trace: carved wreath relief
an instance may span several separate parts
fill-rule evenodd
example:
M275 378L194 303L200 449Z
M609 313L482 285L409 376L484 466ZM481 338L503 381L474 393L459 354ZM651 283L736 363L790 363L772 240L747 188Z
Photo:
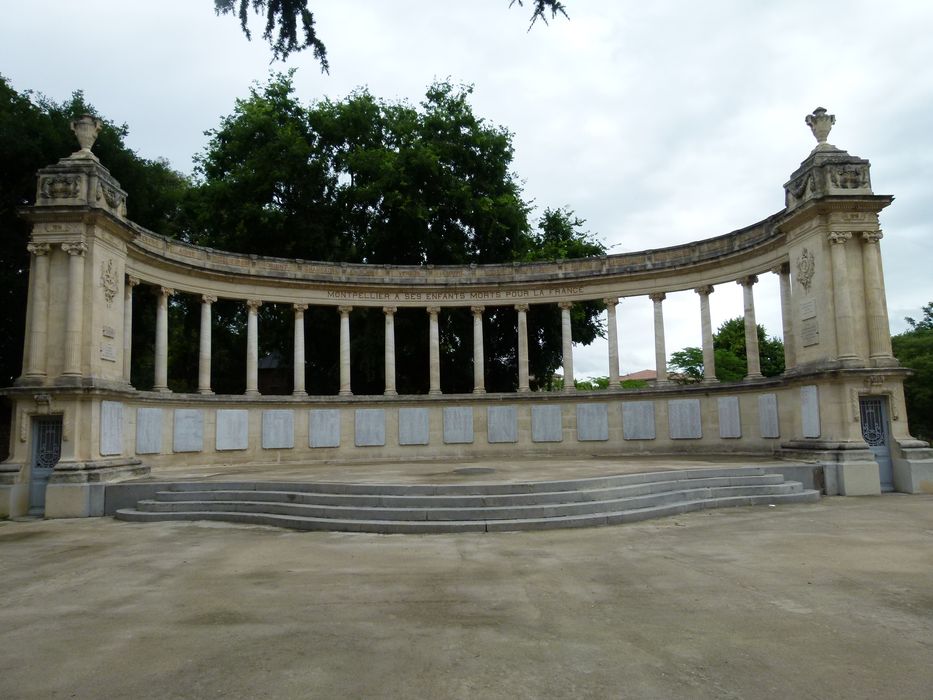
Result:
M113 269L114 263L112 258L105 263L101 263L101 269L100 284L103 290L104 297L108 307L112 305L113 300L118 290L117 277Z
M78 197L79 183L79 177L61 175L47 177L42 180L40 190L42 197L48 199L69 199Z
M815 255L806 248L804 248L798 257L796 262L797 274L797 280L803 287L806 293L809 293L815 271Z

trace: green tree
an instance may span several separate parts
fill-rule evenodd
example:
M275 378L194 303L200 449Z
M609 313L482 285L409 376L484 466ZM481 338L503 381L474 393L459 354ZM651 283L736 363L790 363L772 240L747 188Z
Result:
M247 40L252 38L248 25L250 8L258 15L265 15L264 39L268 41L273 53L273 60L285 60L290 54L311 48L323 71L329 70L325 45L318 36L313 13L308 7L308 0L214 0L216 14L236 14ZM559 0L533 0L532 27L539 18L547 24L547 12L554 18L559 14L567 16L565 8ZM509 5L524 5L523 0L510 0ZM302 37L299 39L299 26Z
M716 377L721 381L739 381L747 375L747 357L745 343L744 318L738 317L724 322L713 336ZM780 339L767 337L764 327L760 323L757 327L760 359L762 374L767 377L781 375L784 370L784 346ZM695 382L703 379L703 351L697 347L688 347L672 353L669 368L674 372L680 374L685 382Z
M893 352L901 364L913 370L913 374L905 382L904 386L906 406L910 431L916 437L929 441L933 440L933 301L923 306L923 317L918 321L909 317L905 319L910 326L910 330L892 337Z

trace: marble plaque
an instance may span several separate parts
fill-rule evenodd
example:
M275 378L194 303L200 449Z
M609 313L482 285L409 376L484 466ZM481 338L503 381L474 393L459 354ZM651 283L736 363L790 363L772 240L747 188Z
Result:
M100 346L100 355L101 359L111 362L116 362L117 358L116 350L113 344L106 343Z
M817 314L816 307L816 301L812 299L801 302L799 309L800 309L800 316L801 320L815 318Z
M604 403L587 403L576 405L577 430L577 441L603 441L608 440L608 406Z
M311 410L309 420L309 446L313 448L340 447L340 409L322 409L320 410Z
M199 452L203 450L203 411L199 409L175 409L174 414L173 437L173 452Z
M122 454L123 448L123 406L122 402L102 401L100 408L100 455L105 456Z
M739 397L719 397L718 402L719 430L721 438L741 438L741 422L739 402Z
M473 435L473 411L472 407L446 407L443 409L444 431L444 442L447 444L453 444L472 443L474 438Z
M385 446L385 409L356 409L355 414L355 445L359 447L364 446Z
M760 395L758 401L760 429L761 437L766 438L776 438L780 437L779 417L777 399L776 395L772 393Z
M818 345L820 341L819 334L819 328L817 318L812 318L801 321L801 342L803 347Z
M803 438L819 438L821 433L819 400L818 387L814 385L802 386L800 391L802 430Z
M513 406L498 406L487 408L487 438L489 443L517 443L517 408Z
M562 422L562 411L561 406L556 405L554 406L532 406L532 442L561 442L563 437Z
M668 401L669 426L671 439L697 439L702 437L700 399L683 399Z
M654 403L649 401L641 401L637 402L622 402L623 438L627 440L640 440L647 439L652 440L656 438L655 417Z
M244 450L248 448L249 429L248 420L249 411L241 409L234 410L217 410L216 415L216 450L220 451L231 450Z
M263 410L262 415L262 427L261 444L263 449L286 449L294 447L294 410Z
M162 452L162 432L163 410L159 408L138 408L136 414L136 454L157 454Z
M399 425L399 445L429 445L429 408L401 408L398 413Z

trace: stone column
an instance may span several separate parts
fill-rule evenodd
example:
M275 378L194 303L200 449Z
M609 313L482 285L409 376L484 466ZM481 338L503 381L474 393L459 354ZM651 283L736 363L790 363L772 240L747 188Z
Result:
M351 382L350 329L349 315L352 310L353 306L339 306L338 311L340 315L340 325L339 350L340 354L339 361L340 382L339 395L346 396L352 395Z
M29 347L24 374L29 377L44 378L47 374L48 317L49 305L49 263L50 245L46 243L31 243L26 248L33 257L30 280L31 315L29 322Z
M82 334L84 301L83 297L85 256L88 246L83 242L77 242L63 243L61 247L69 255L68 288L67 313L65 326L64 349L64 369L63 374L67 376L80 376L82 372L81 362L82 358Z
M156 335L154 351L154 380L153 391L168 392L167 379L168 327L168 298L174 294L173 288L160 287L155 290L157 294L156 327Z
M518 392L530 392L528 362L528 344L527 321L528 304L520 304L515 306L518 318Z
M760 356L758 340L757 323L755 314L753 286L758 280L757 276L750 275L736 282L743 287L745 333L747 364L747 372L746 379L759 378L763 376L760 367Z
M258 338L258 310L262 304L261 300L251 299L246 301L248 314L247 321L246 386L246 396L258 396L258 361L259 357Z
M571 392L575 391L573 362L571 317L570 313L572 306L572 302L560 302L558 305L561 310L562 350L563 379L564 383L563 392Z
M700 301L701 330L703 363L703 381L707 383L716 382L715 358L709 300L709 295L714 292L714 286L706 285L693 290L699 295Z
M829 234L828 239L830 243L833 285L833 298L835 309L835 318L837 349L837 355L840 360L851 360L857 357L854 351L853 326L853 317L849 285L845 244L853 235L849 232L835 232Z
M199 360L198 387L198 394L213 394L211 387L212 336L212 304L217 301L217 296L202 295L201 301Z
M434 395L441 395L440 380L440 364L439 341L438 315L440 311L440 307L427 307L429 318L429 394Z
M394 320L394 316L398 307L391 306L383 307L383 311L385 315L385 343L384 341L385 386L384 395L389 396L397 396L396 381L395 333Z
M666 293L661 292L648 295L654 306L654 329L655 349L656 371L656 384L661 385L669 383L667 371L663 311L662 303L666 298Z
M879 242L883 236L882 232L863 232L863 269L865 290L870 359L879 364L894 364L891 343Z
M771 271L779 276L782 319L782 327L784 348L785 372L796 368L796 340L793 329L792 293L789 263L782 263Z
M293 364L293 395L300 397L307 396L305 385L305 347L304 314L307 308L307 304L293 304L294 316Z
M474 378L473 394L485 394L484 357L484 345L482 320L484 309L482 306L475 306L471 308L473 316L473 322Z
M605 298L604 302L607 308L608 359L609 363L608 371L609 387L616 387L619 383L619 356L617 322L617 312L618 298Z
M133 304L133 288L140 283L139 279L131 276L127 276L124 289L124 315L123 338L123 371L124 379L128 384L131 383L132 353Z

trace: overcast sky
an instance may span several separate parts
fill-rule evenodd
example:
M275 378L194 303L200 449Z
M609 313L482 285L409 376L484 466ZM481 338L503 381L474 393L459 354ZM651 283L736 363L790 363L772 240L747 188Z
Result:
M257 20L252 43L245 40L234 17L215 17L212 0L0 0L0 72L19 90L31 89L61 101L80 88L103 116L129 126L128 144L145 158L166 157L178 171L191 172L193 156L206 146L205 131L215 127L254 81L265 81L270 71L297 68L296 83L300 99L341 98L360 85L379 97L418 102L433 79L473 83L475 113L514 132L515 170L524 181L525 197L540 208L569 205L615 253L654 248L715 236L758 221L783 208L783 184L815 144L803 116L822 105L838 117L829 142L871 161L873 191L897 197L881 217L887 296L893 331L904 330L904 315L919 316L921 305L933 299L933 276L928 265L933 227L933 3L921 1L789 0L773 3L726 0L686 1L564 0L571 20L558 19L528 31L529 8L508 8L508 0L312 0L319 32L328 49L331 72L323 75L310 53L273 66ZM632 298L619 304L622 372L653 367L651 305L647 298ZM692 291L669 295L665 310L668 351L700 343L698 300ZM769 272L755 288L758 319L773 336L781 332L777 279ZM714 326L743 312L739 286L719 285L710 300ZM606 375L606 341L575 350L576 375Z

